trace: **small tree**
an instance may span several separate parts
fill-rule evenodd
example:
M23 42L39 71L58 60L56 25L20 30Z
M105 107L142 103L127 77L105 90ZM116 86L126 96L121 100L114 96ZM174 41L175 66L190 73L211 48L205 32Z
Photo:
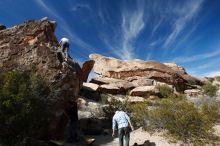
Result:
M1 73L0 78L0 138L0 143L7 146L16 145L27 145L25 141L29 138L40 138L39 135L44 132L47 128L50 115L47 108L47 95L46 93L47 87L44 81L29 72L9 71L10 72Z
M207 95L211 97L215 96L218 89L215 85L210 84L206 84L202 86L203 92Z

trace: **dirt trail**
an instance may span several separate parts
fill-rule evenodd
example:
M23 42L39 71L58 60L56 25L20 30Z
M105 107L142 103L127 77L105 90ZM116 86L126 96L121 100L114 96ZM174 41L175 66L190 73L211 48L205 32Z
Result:
M148 132L144 131L140 128L139 129L132 131L130 137L130 146L132 146L135 142L139 144L143 144L145 140L149 140L151 143L155 143L156 145L157 146L177 146L181 144L175 143L171 143L163 137L162 138L161 133L156 133L152 135L151 136ZM95 142L95 146L117 146L119 142L118 143L119 139L115 137L116 138L113 138L109 135L105 135L107 136L95 136L96 141Z

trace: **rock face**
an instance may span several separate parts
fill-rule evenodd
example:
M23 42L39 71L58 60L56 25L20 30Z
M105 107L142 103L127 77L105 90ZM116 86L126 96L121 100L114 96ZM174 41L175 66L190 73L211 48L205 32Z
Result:
M92 60L87 60L89 61L85 61L83 64L82 71L82 78L84 82L88 82L87 81L89 74L91 71L95 62Z
M142 85L149 85L151 84L151 80L153 80L165 83L174 86L176 90L181 92L188 88L188 82L183 75L187 75L184 69L173 64L168 64L168 66L159 62L153 61L132 60L124 61L117 59L109 57L107 57L97 54L91 54L89 58L95 61L94 68L94 72L102 76L102 77L106 77L114 79L118 79L127 81L132 82L132 80L134 85L135 85L143 83ZM135 77L136 77L136 81L135 81L131 79ZM145 78L146 79L142 82L143 81L141 80ZM140 80L137 79L139 78Z
M180 66L179 66L175 63L162 63L174 70L182 74L186 74L186 72L184 68Z
M20 25L15 26L11 28L5 29L0 31L0 68L3 70L10 70L14 69L29 70L33 69L35 73L45 79L48 84L50 88L49 95L51 110L54 116L54 118L51 123L48 135L53 138L57 138L62 137L67 122L67 118L64 114L64 109L67 108L67 104L69 100L76 100L79 92L82 85L81 73L81 69L78 63L73 61L70 58L65 66L65 70L62 66L62 61L59 57L60 51L59 52L58 42L54 34L56 23L43 19L38 21L28 21Z

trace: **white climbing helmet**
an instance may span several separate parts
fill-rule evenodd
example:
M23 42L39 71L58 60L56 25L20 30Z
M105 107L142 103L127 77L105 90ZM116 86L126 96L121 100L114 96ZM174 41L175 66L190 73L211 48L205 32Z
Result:
M69 39L68 39L64 37L63 37L60 42L65 43L69 43Z

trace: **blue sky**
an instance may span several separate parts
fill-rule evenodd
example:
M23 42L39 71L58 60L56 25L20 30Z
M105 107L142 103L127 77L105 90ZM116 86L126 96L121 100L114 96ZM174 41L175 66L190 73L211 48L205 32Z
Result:
M82 62L88 59L89 54L96 53L121 59L131 59L154 60L162 62L175 62L179 65L185 67L188 73L197 76L209 76L220 75L220 0L0 0L0 23L10 27L30 19L39 19L46 16L51 20L55 20L58 24L56 32L57 38L68 37L71 41L71 46L70 55L78 61Z

